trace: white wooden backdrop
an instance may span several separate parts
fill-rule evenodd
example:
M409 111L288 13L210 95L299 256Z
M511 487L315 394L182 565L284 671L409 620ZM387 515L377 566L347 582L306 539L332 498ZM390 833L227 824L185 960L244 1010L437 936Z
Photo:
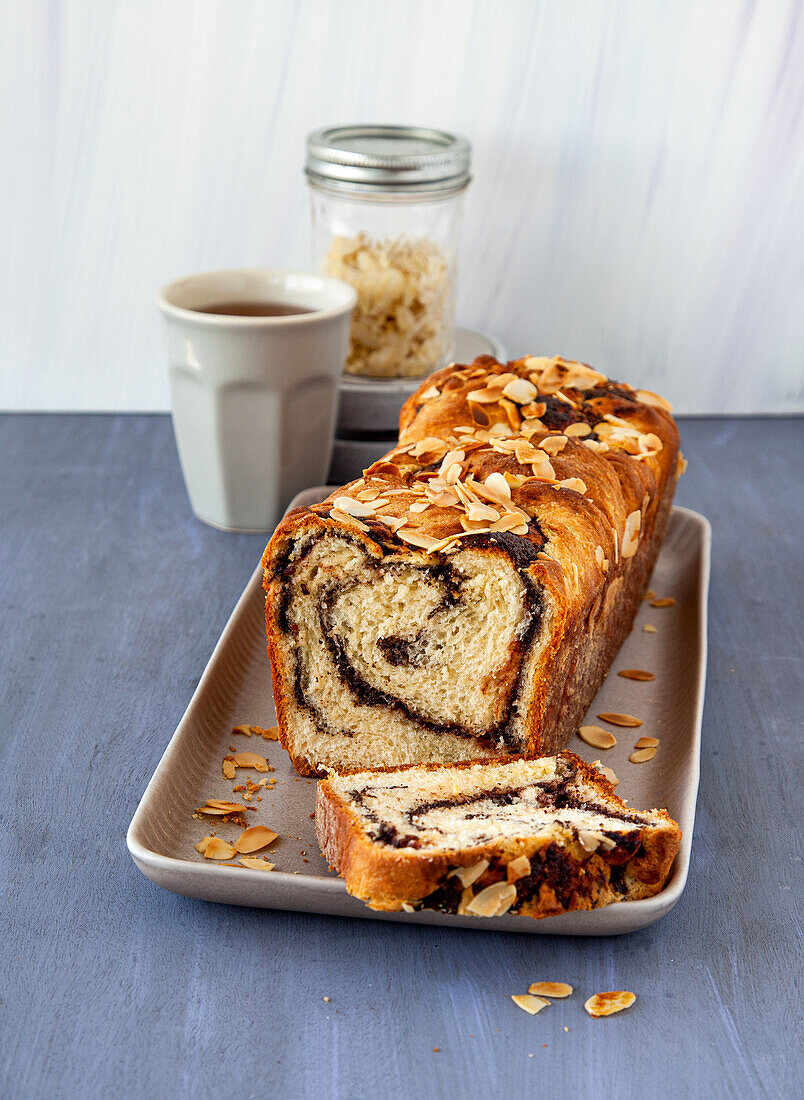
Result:
M309 266L307 198L301 170L305 134L317 125L353 121L411 122L458 129L475 142L474 177L464 222L460 319L502 337L512 353L560 353L586 360L614 375L666 393L681 411L780 411L804 408L804 302L802 292L804 145L804 20L799 0L622 0L98 0L0 0L0 407L15 409L165 409L169 401L153 292L163 280L195 270L234 265Z

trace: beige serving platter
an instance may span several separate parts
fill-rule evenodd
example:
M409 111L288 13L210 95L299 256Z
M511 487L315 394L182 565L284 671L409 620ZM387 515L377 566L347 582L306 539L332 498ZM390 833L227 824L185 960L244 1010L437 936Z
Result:
M666 807L683 829L682 845L666 888L654 898L540 920L509 915L493 918L460 917L425 911L412 914L374 912L347 894L344 883L327 869L314 836L315 781L299 777L278 742L232 734L233 725L275 725L270 669L265 650L261 571L256 569L227 623L188 706L138 806L127 835L128 848L141 871L156 884L179 894L215 902L420 924L543 934L608 935L638 930L665 915L679 899L688 876L699 774L700 738L706 663L706 614L711 532L707 519L687 509L675 508L651 584L658 598L673 597L673 606L653 607L647 599L585 721L613 730L618 743L606 752L589 746L576 736L569 748L588 761L601 760L621 780L616 792L638 808ZM270 777L277 781L245 815L248 825L265 824L280 835L264 854L276 866L273 872L204 859L193 846L211 832L233 842L242 828L193 814L208 799L241 799L232 787L245 783L247 775L253 782ZM238 769L234 781L223 778L222 761L232 745L236 752L260 752L275 770L267 775ZM645 764L628 762L640 735L659 738L657 755ZM644 720L639 729L615 728L595 717L605 712L627 713ZM655 674L655 681L643 682L619 677L617 671L637 668ZM328 490L312 488L296 498L291 507L323 499Z

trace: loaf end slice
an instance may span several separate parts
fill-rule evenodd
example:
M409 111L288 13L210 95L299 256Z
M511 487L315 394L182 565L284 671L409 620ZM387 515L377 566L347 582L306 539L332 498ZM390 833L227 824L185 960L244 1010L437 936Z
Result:
M348 892L374 909L389 911L427 909L467 916L497 916L507 912L539 918L653 896L663 889L680 844L681 830L664 810L637 811L623 803L603 776L570 752L552 757L392 768L329 776L317 785L316 834L326 860L345 880Z

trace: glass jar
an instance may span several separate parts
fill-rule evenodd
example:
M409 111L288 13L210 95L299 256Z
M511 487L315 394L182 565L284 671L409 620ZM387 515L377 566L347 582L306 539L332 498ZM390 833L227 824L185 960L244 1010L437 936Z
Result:
M316 269L351 283L359 295L352 322L350 351L344 370L350 374L371 377L415 377L427 374L451 361L455 342L455 307L459 221L463 194L469 182L470 142L443 131L408 127L363 125L325 128L308 136L306 169L312 196L313 260Z

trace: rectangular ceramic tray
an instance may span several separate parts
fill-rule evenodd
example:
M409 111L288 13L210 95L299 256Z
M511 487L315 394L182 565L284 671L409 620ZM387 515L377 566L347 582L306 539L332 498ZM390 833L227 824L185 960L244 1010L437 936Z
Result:
M665 915L681 896L688 875L699 774L700 736L706 665L706 606L709 570L710 527L707 520L692 511L675 507L651 584L657 595L675 597L674 607L657 609L644 602L609 675L588 712L591 723L598 712L627 712L645 720L640 730L617 729L618 744L608 752L592 749L575 736L570 748L587 760L602 759L619 777L618 793L638 808L666 807L683 829L682 845L667 887L654 898L540 920L508 915L495 918L459 917L425 911L414 914L375 912L348 895L343 882L327 869L314 836L315 781L297 776L279 743L231 734L232 725L247 724L269 727L275 724L270 669L266 654L260 568L256 569L221 635L192 698L138 806L127 835L128 847L139 869L156 884L179 894L217 902L412 923L545 934L590 935L616 934L640 929ZM267 756L278 782L247 815L249 825L264 823L281 834L268 855L277 868L273 873L205 860L193 847L209 831L233 841L241 828L193 816L193 810L208 798L238 798L231 788L258 773L238 771L234 782L223 779L221 764L231 744L239 751L255 751ZM629 764L628 757L641 734L660 738L657 756L646 764ZM616 676L616 670L637 667L656 673L655 682L637 682ZM291 507L324 499L326 489L311 489L297 497ZM642 631L648 621L657 627L656 634Z

